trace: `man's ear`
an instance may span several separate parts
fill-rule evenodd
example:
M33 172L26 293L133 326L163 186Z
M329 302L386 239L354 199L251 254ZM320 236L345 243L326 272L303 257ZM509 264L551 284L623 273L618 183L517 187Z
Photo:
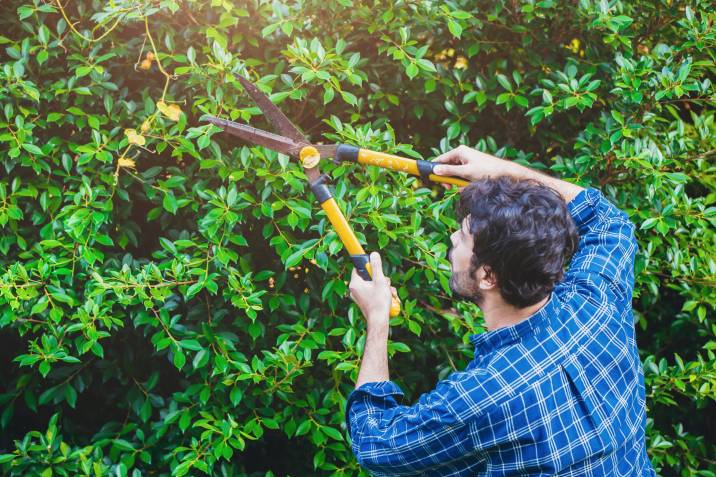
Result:
M495 288L497 285L497 280L495 274L489 266L484 265L479 268L478 273L478 284L480 289L487 290Z

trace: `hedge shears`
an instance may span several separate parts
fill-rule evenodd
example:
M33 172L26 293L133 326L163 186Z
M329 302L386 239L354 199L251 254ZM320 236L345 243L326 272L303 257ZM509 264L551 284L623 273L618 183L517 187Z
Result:
M271 100L252 83L242 76L238 75L240 82L274 128L280 134L276 134L246 125L208 115L201 118L250 143L268 148L300 160L312 191L348 252L359 275L365 280L371 280L371 272L369 256L364 250L333 196L327 184L329 177L319 171L319 163L322 158L333 158L334 162L350 161L365 165L371 165L420 176L423 180L465 186L469 183L457 178L432 174L435 163L423 160L416 160L369 150L346 144L312 145L301 131L289 120ZM400 301L394 297L389 316L397 316L400 311Z

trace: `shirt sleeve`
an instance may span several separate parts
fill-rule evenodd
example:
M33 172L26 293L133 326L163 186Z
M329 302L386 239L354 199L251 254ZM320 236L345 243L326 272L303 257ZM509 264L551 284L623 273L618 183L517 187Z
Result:
M412 406L399 405L397 399L402 398L403 393L399 386L391 381L365 383L350 393L346 405L346 422L351 439L353 452L359 464L376 475L421 475L421 471L449 464L462 458L473 448L468 425L460 417L461 410L467 409L468 391L452 379L448 378L439 382L435 389L420 396L418 402ZM450 377L467 376L466 372L454 372Z
M566 205L580 234L579 243L565 276L564 283L573 285L582 292L591 293L606 293L614 299L617 305L631 302L634 284L634 258L637 248L637 242L635 238L635 227L626 213L620 210L607 200L600 190L589 188L582 191Z

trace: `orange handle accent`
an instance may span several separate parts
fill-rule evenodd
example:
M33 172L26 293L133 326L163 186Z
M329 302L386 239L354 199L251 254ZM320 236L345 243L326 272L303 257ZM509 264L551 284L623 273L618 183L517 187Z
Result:
M455 185L459 187L464 187L469 185L469 181L468 181L454 177L448 176L443 176L432 174L428 176L431 181Z
M370 165L393 170L407 173L413 175L420 176L418 165L416 160L361 148L358 153L358 163L365 165ZM465 180L454 177L431 174L428 177L431 181L456 185L460 187L467 186L470 182Z

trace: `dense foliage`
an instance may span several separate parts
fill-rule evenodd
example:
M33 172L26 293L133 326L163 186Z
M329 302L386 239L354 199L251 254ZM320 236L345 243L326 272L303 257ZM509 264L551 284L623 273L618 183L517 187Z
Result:
M257 83L312 139L343 142L426 159L463 143L604 191L639 226L634 306L647 386L649 455L661 475L716 476L716 233L716 150L715 97L716 14L711 1L613 0L567 2L524 0L389 2L350 0L257 1L221 0L7 0L0 20L0 377L0 468L5 475L358 475L343 423L344 402L354 383L364 341L362 317L345 293L352 265L310 193L301 168L286 157L238 143L198 120L205 113L266 125L235 77L243 73ZM391 323L391 377L405 389L409 403L473 357L467 336L483 330L479 309L450 299L445 254L454 219L455 195L406 175L325 162L341 204L368 250L380 249L405 311Z

